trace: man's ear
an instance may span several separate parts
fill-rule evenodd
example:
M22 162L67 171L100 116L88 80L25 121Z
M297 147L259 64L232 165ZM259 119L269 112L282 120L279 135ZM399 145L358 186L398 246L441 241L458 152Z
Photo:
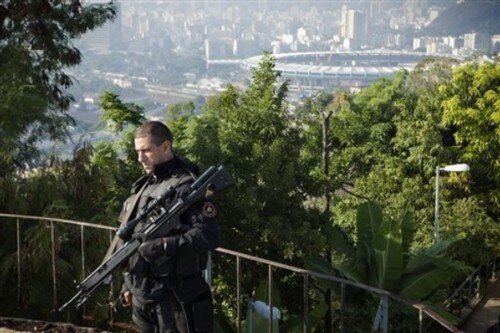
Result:
M163 142L161 148L162 146L162 149L166 154L167 152L172 150L172 142L168 140L167 140Z

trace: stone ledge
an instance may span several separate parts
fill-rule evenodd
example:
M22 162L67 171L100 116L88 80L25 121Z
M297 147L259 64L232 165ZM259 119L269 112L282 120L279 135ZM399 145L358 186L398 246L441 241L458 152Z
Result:
M96 328L80 327L70 323L54 322L46 322L46 321L18 318L0 317L0 333L25 332L36 332L65 333L67 332L72 333L96 333L98 332L107 333L110 331L101 330Z

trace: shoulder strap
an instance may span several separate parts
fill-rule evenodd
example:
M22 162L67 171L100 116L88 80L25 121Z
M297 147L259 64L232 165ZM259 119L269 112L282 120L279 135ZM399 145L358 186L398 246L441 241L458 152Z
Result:
M134 211L138 201L141 195L145 189L148 183L148 181L146 180L139 191L137 192L131 202L130 208L125 215L120 224L121 227L124 224L129 220L132 213ZM107 251L103 260L103 261L110 257L114 251L120 239L117 235L115 235Z
M177 185L175 186L178 187L185 184L189 182L193 182L195 181L197 177L196 177L191 174L187 174L180 177Z

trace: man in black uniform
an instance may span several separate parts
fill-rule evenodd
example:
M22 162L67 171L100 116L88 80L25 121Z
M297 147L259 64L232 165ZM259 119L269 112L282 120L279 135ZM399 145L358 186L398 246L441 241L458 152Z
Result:
M182 215L177 228L167 234L162 234L157 238L143 242L136 253L130 258L121 295L124 306L132 306L133 320L142 332L213 332L213 320L212 299L209 287L201 273L206 267L208 251L215 249L219 238L218 227L215 222L216 208L209 202L201 202L194 205ZM162 122L151 121L145 123L138 129L135 139L135 149L138 155L138 159L147 174L134 183L131 195L124 204L120 220L123 223L136 216L139 211L161 195L169 187L175 188L173 195L165 200L167 205L185 194L194 180L195 167L188 161L172 153L172 136L170 130ZM141 229L148 219L135 227L136 232Z

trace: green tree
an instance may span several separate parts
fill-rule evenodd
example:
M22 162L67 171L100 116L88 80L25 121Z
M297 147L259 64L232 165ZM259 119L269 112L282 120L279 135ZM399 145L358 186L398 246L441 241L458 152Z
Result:
M201 162L202 169L209 164L224 164L235 178L237 186L215 200L221 212L219 217L222 235L222 246L280 261L299 263L304 254L318 247L324 236L312 228L310 220L315 218L313 213L307 211L303 203L305 198L302 185L307 175L302 168L299 157L301 140L297 129L289 114L286 101L287 83L279 83L279 73L274 71L274 59L268 54L263 57L259 66L252 72L252 82L248 88L241 91L230 85L223 93L208 100L199 116L191 118L180 127L174 127L174 137L178 138L175 147L184 149L193 160ZM228 314L235 295L235 282L232 276L218 276L216 283L217 295ZM264 267L245 267L245 287L256 285L266 273ZM216 271L224 272L233 270L235 265L220 258L216 262ZM292 305L293 300L289 300L286 306L296 313L300 313L299 300ZM275 279L281 281L284 289L291 283L281 279L281 271ZM246 290L246 294L251 294L252 290Z
M333 127L334 117L337 117L343 107L349 107L351 97L347 92L340 91L334 94L320 93L316 96L307 99L302 107L296 111L298 121L301 127L301 134L304 138L304 143L302 147L301 156L311 173L310 185L307 189L307 193L311 196L322 197L322 209L324 213L330 213L330 206L334 191L342 187L342 184L338 184L335 180L335 175L331 173L332 156L339 150L340 146L339 141L336 134L331 132L336 129Z
M336 150L331 157L330 168L331 178L337 187L333 201L334 221L346 229L347 233L353 233L355 229L353 214L360 198L375 200L382 203L390 215L405 209L412 199L400 195L403 184L409 178L400 155L394 149L393 139L397 132L394 120L405 104L407 72L401 71L391 78L381 79L359 93L332 119L331 127L332 139L336 144Z
M483 66L479 72L479 66L453 67L456 62L441 59L424 61L409 75L403 71L392 78L381 80L357 94L349 107L344 109L332 121L332 132L339 144L339 149L332 156L331 170L339 184L344 184L344 190L337 192L334 210L337 222L350 233L355 231L352 211L360 196L381 202L384 206L387 214L393 218L401 211L411 208L420 224L414 246L424 246L432 241L435 166L466 162L472 165L471 173L462 174L448 174L442 177L441 202L443 206L441 219L445 234L452 234L462 231L482 231L470 239L488 239L488 244L494 244L498 237L497 224L493 223L498 217L498 183L494 176L498 142L496 131L494 104L485 103L480 96L488 96L491 103L496 90L495 65ZM498 251L495 246L485 245L477 255L462 252L461 258L474 265L492 259ZM472 104L478 103L475 122L469 120L465 126L463 118L468 112L449 103L462 100ZM482 143L486 149L480 153L474 148L477 155L463 155L472 151L469 141ZM477 222L482 228L467 228L464 215ZM471 79L476 76L476 95L467 92L466 87L474 86ZM463 135L467 131L468 139L460 142L457 136ZM460 118L450 122L450 114ZM356 195L346 197L345 192ZM466 205L470 211L465 213Z
M166 122L174 121L179 119L180 118L194 116L196 107L193 101L186 101L188 102L181 103L177 103L169 106L166 111Z
M465 175L454 175L446 178L446 187L443 192L444 206L442 219L445 232L454 232L458 229L465 228L469 235L466 246L456 249L457 254L462 258L476 264L488 262L497 258L500 252L500 226L499 222L500 212L500 161L499 157L500 145L500 63L469 64L458 67L453 73L451 80L442 84L439 88L443 112L440 124L452 137L451 155L457 161L468 163L472 170ZM470 179L466 184L459 181L464 177Z
M126 197L130 186L134 181L142 175L142 171L136 159L136 155L134 143L135 132L138 126L145 121L144 112L143 108L132 103L125 103L115 94L106 90L100 97L100 105L102 109L102 113L100 121L116 138L115 142L111 141L101 141L96 143L92 155L92 165L100 169L103 173L107 175L103 180L107 182L108 188L106 195L103 199L106 207L105 213L109 218L109 220L113 225L119 212L121 204Z
M496 75L491 64L479 75L473 65L468 76L457 76L458 69L454 69L455 61L436 59L422 62L413 73L400 72L393 77L380 80L359 93L332 118L330 126L331 140L335 148L330 161L330 185L337 189L333 198L334 221L355 241L359 241L359 225L354 223L354 208L363 197L382 202L387 217L396 221L401 210L413 209L418 227L411 245L413 253L426 249L431 242L434 198L434 172L436 166L471 160L461 157L470 141L459 142L455 137L460 125L443 121L446 113L447 99L451 97L460 101L472 95L472 104L479 103L476 122L467 121L467 126L474 125L481 134L477 135L469 128L468 134L472 141L485 136L491 150L483 155L487 161L484 165L495 164L498 147L495 142L497 124L490 120L495 118ZM482 179L471 170L470 174L448 174L442 177L441 193L443 234L448 237L464 231L468 237L461 242L462 246L451 245L449 253L454 258L463 260L472 265L488 262L497 257L499 250L497 246L500 234L497 224L491 214L491 210L498 210L498 205L491 202L496 196L492 188L498 188L496 181L479 168L478 173L486 177ZM319 120L314 127L310 121L315 113L312 107L306 107L301 117L306 120L303 132L313 143L302 156L306 158L310 170L319 165L321 141ZM471 80L464 79L474 77L482 82L481 91L475 95L462 89L474 86ZM457 113L463 118L468 113L453 106ZM481 193L486 188L485 196L490 200L485 200L473 192ZM328 235L329 240L335 245L336 236ZM461 84L453 83L455 77L461 77ZM483 184L472 190L478 180ZM486 102L475 96L487 96ZM464 242L481 246L464 246Z
M441 86L439 91L442 95L443 116L441 124L445 127L454 129L453 136L456 142L459 159L470 164L475 177L482 177L475 183L480 186L473 189L474 193L483 193L489 207L489 212L493 218L498 218L500 214L500 162L498 155L500 148L500 63L486 63L481 65L475 64L470 64L457 68L450 82Z
M124 103L119 99L118 95L108 91L104 91L100 97L100 105L103 110L103 113L99 121L106 126L112 133L117 134L123 131L126 126L131 125L136 126L145 120L143 108L132 103Z
M114 18L115 12L113 4L100 4L85 6L79 1L41 0L24 1L4 1L0 3L0 20L2 24L0 31L0 93L2 97L0 108L0 170L0 185L4 194L0 203L1 210L32 215L48 215L73 218L91 219L96 212L96 200L103 189L99 171L88 166L90 149L87 145L75 149L73 159L66 161L53 157L44 163L37 160L38 154L38 143L42 140L64 139L68 137L67 126L72 120L67 113L72 98L67 90L74 82L65 70L80 63L82 54L74 47L72 40ZM22 300L25 312L38 316L48 313L51 308L49 290L34 287L50 285L49 257L39 255L49 250L50 237L45 224L34 224L23 223L21 231L23 240L22 251L24 266L25 277L30 276L22 293ZM2 283L2 309L5 313L18 313L12 301L14 289L5 287L15 285L15 256L12 236L16 232L2 224L1 229L2 240L1 255L5 260L0 268ZM73 280L79 268L71 264L78 261L75 247L77 234L60 229L56 234L56 249L60 258L56 267L64 285L70 286L69 275ZM38 162L39 168L28 171L22 171L26 166ZM63 248L69 244L68 253L63 254ZM97 246L99 237L91 239ZM94 245L89 252L99 247Z
M287 84L276 84L280 74L274 72L274 59L269 55L265 55L259 67L253 71L251 86L244 91L238 91L231 85L220 95L209 100L199 117L191 117L187 124L174 133L175 137L184 138L176 143L176 147L189 147L188 153L193 159L207 164L222 163L226 164L237 179L239 188L237 197L231 200L233 213L240 211L244 217L239 226L232 226L226 230L234 228L252 228L261 230L262 234L254 236L264 242L269 236L267 232L280 230L287 218L277 218L281 213L288 217L291 211L301 210L302 195L297 182L301 179L298 161L300 138L288 115L285 101ZM241 244L240 239L231 238L226 240L242 245L253 247L258 246L256 242L246 241ZM242 236L248 237L250 233L242 232ZM273 250L269 249L265 252L274 255ZM285 196L289 199L281 201L281 196ZM271 222L276 219L276 223Z
M301 158L309 173L309 177L305 189L308 194L308 205L319 207L321 220L320 224L314 226L329 238L331 234L331 229L333 222L332 200L335 191L341 188L343 184L335 182L336 177L331 172L331 156L339 150L339 143L332 131L333 118L339 115L342 108L348 106L351 97L348 93L340 91L334 94L321 93L306 100L303 107L297 110L298 119L303 132L304 142L301 148ZM327 309L324 320L325 325L324 330L330 333L333 314L331 298L332 290L326 287L321 304L326 304ZM321 252L324 258L331 259L331 250L327 242Z
M123 103L117 95L106 92L102 94L103 121L111 129L121 134L116 143L100 142L93 147L87 144L76 147L71 159L64 159L54 156L38 168L15 177L0 178L0 185L3 189L1 199L12 212L20 214L47 216L87 221L114 226L123 201L129 193L130 184L141 174L133 147L133 135L135 127L144 120L142 109L132 104ZM51 244L49 223L29 223L23 222L21 231L22 243L21 253L23 262L22 266L24 283L21 292L21 308L11 300L16 298L17 289L8 287L16 284L17 270L15 238L10 237L16 232L14 228L2 225L0 254L6 259L0 264L1 300L2 315L21 316L44 319L61 320L67 315L51 311L53 309L51 288L40 288L52 284L51 266L51 256L39 255L43 253L49 253ZM80 233L75 231L74 227L55 226L56 269L58 280L58 302L69 299L75 291L73 280L82 278L80 243ZM97 230L86 229L85 236L85 268L87 273L99 264L108 245L110 235ZM107 302L108 293L104 291L96 296L96 302L87 303L87 313L91 313L97 326L100 320L107 320L107 308L95 304ZM78 322L81 318L82 312L70 311L71 321Z
M103 208L101 199L105 198L108 189L105 176L101 169L91 164L92 148L86 144L74 150L72 158L65 160L55 157L50 160L49 164L32 171L14 180L15 187L10 189L9 205L14 213L29 215L57 217L103 223L110 222L101 218ZM53 311L53 301L52 289L47 286L52 286L52 271L47 267L52 267L51 256L46 254L51 253L50 223L44 222L23 220L20 229L23 284L21 286L21 304L11 301L16 299L18 289L11 286L16 285L17 271L15 235L15 225L8 223L2 226L0 253L4 259L0 266L1 294L0 305L3 315L54 320L63 320L62 314ZM82 276L81 266L80 233L75 231L75 227L55 226L55 242L56 268L58 283L58 301L69 298L74 291L72 281ZM96 266L109 240L109 234L96 232L86 229L86 269ZM73 320L78 321L82 316L75 311L70 314ZM9 190L8 184L5 177L2 181L2 189Z
M79 1L39 0L9 1L0 3L0 19L2 26L0 33L0 93L2 100L0 107L0 136L2 140L0 147L0 169L4 172L11 171L16 167L24 167L24 163L32 163L38 150L35 143L46 138L54 139L67 137L66 127L72 121L67 113L72 97L65 91L73 84L73 79L65 72L66 68L80 64L81 54L73 45L72 40L114 18L115 10L112 4L98 4L85 6Z
M210 129L217 130L217 147L210 150L221 151L217 155L222 157L221 162L228 165L238 183L231 210L239 217L237 226L230 222L227 229L239 232L224 240L242 249L242 245L252 251L258 248L261 255L271 257L292 258L295 254L293 242L300 242L299 235L304 231L296 228L308 227L296 224L305 217L302 203L304 199L300 184L302 178L299 158L300 137L287 113L286 98L287 83L278 84L279 74L274 71L274 59L269 55L264 55L258 68L253 71L251 85L245 91L239 92L230 86L214 104L219 110L206 110L207 116L199 119L217 119L218 125ZM279 234L282 241L273 245L269 241ZM205 141L203 147L214 145L213 141ZM210 116L217 111L217 117ZM256 235L252 230L260 230ZM241 236L247 239L244 242Z
M465 162L471 164L471 171L463 174L446 174L441 178L442 184L440 193L442 208L441 223L444 227L444 233L449 235L466 230L468 236L465 242L472 246L454 246L452 254L474 266L493 260L500 251L497 245L500 237L499 226L495 221L498 217L498 181L495 177L498 173L495 163L498 149L498 122L495 123L495 95L498 95L498 64L470 65L457 66L456 61L434 59L422 62L409 77L407 83L408 89L400 113L394 118L397 131L393 141L395 153L402 157L405 175L401 194L413 201L416 218L430 229L433 211L434 170L436 166ZM420 236L428 239L430 232L422 228ZM490 96L492 104L484 103L484 96ZM488 148L479 152L476 148L478 144Z

